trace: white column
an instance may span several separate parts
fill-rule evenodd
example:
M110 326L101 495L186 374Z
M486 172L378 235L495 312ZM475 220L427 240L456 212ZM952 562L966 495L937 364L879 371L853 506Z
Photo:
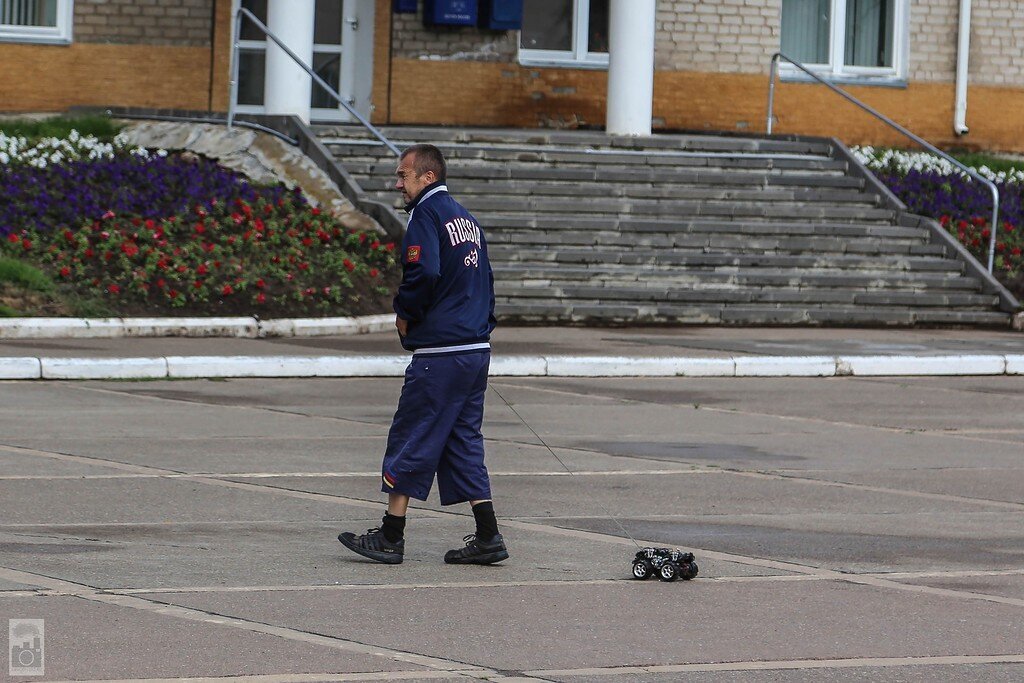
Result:
M654 65L656 0L611 0L609 23L609 61L606 129L609 134L641 136L650 136L653 110Z
M267 114L295 114L308 123L310 119L312 83L311 77L272 41L268 39L266 62L264 103ZM315 11L315 0L268 0L268 28L307 65L312 65L313 53L313 35Z

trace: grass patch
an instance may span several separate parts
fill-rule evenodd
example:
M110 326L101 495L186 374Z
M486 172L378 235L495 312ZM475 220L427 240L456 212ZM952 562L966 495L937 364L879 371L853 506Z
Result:
M122 128L107 117L99 115L84 115L86 116L67 117L63 116L38 120L18 119L0 120L0 132L10 136L26 137L31 141L47 137L66 138L72 130L76 130L83 135L92 135L104 141L108 141L114 138Z
M40 270L22 261L9 257L0 257L0 282L18 286L33 291L45 293L52 293L55 289L54 282Z
M977 168L985 166L996 172L1009 172L1015 170L1024 170L1024 160L1018 160L1008 159L981 152L973 152L957 151L955 150L948 153L962 163L970 167Z
M0 303L0 318L22 317L22 315L19 311L5 304Z

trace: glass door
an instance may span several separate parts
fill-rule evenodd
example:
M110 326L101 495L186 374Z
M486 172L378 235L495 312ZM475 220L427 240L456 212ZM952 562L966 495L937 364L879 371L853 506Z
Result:
M349 32L345 30L343 0L315 0L313 62L310 66L325 81L352 105L352 84L344 78L346 61L351 61L346 54L344 42ZM264 113L265 76L267 40L264 35L249 22L244 21L240 39L238 98L238 111L244 113ZM316 121L335 122L350 121L351 117L321 86L314 82L311 95L311 118ZM263 22L267 22L267 0L241 0L241 6L250 11Z

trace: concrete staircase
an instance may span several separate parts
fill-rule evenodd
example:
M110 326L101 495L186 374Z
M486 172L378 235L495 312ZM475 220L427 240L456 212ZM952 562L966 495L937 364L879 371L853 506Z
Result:
M449 185L453 195L472 211L486 231L495 272L498 315L505 321L615 324L658 323L853 325L965 325L1008 326L1010 318L995 285L929 222L906 214L895 199L866 177L841 146L829 140L666 135L635 141L588 132L393 128L384 131L400 148L419 140L439 145L449 159ZM319 127L316 134L364 195L393 207L405 222L394 184L395 157L358 127Z

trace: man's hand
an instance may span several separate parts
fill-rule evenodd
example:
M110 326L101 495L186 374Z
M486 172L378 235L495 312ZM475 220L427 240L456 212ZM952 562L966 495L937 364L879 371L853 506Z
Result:
M404 338L407 334L408 328L408 321L396 316L395 324L397 329L400 336Z

